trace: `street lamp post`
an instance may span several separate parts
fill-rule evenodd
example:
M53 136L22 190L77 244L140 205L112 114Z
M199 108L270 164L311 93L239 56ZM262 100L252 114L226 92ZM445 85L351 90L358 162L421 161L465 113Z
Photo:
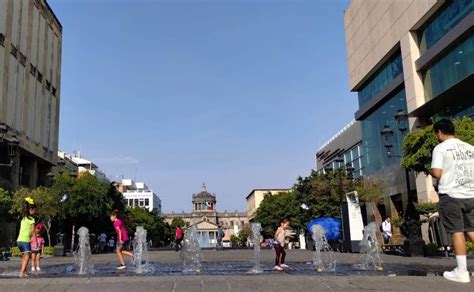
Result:
M68 195L65 193L60 195L58 199L60 203L60 216L58 224L59 231L57 235L57 242L54 248L54 256L65 256L64 237L63 227L64 211L64 202L68 200ZM65 166L66 162L61 158L57 163L58 168L57 169L58 174L62 176L65 171ZM51 186L54 182L54 173L50 171L47 175L50 181ZM77 177L77 173L75 171L71 171L69 175L73 178Z
M416 198L411 191L409 171L405 167L405 178L407 197L408 200L406 209L404 213L404 223L407 237L404 243L405 252L411 256L424 256L423 246L424 248L424 242L421 237L421 225L419 221L419 215L415 207ZM385 138L385 146L388 158L394 158L392 157L402 158L402 155L394 155L392 150L394 145L390 143L390 138L394 135L394 131L386 124L381 132L381 136ZM408 115L403 110L399 109L393 118L397 121L398 128L403 139L408 129L404 123L408 120Z

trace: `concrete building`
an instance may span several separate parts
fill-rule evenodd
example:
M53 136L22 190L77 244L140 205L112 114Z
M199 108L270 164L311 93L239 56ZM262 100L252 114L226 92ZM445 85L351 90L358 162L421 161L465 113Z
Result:
M342 168L349 170L355 179L363 175L363 171L362 148L361 150L362 142L360 122L356 121L352 121L332 137L323 145L321 146L316 154L316 171L323 173L327 171Z
M61 81L61 64L62 26L48 4L46 0L0 0L0 95L1 99L0 116L0 177L6 184L10 184L15 189L19 186L34 187L47 184L47 174L55 163L58 146L58 139ZM11 152L17 147L11 141L19 142L16 153Z
M68 154L62 151L58 151L58 155L59 161L63 161L67 164L65 166L71 170L75 171L79 174L86 172L94 176L98 179L102 181L108 181L108 179L104 173L100 171L97 165L91 161L86 159L82 156L81 152L76 152L72 154Z
M216 195L208 192L205 184L203 184L201 192L192 195L192 213L187 213L183 212L179 213L171 212L173 213L162 214L166 222L171 224L174 218L182 218L189 226L196 225L198 230L199 240L201 247L214 247L216 244L216 240L218 227L220 224L226 235L224 239L230 239L231 235L238 235L239 231L249 224L249 221L246 213L237 211L233 212L217 212L217 204Z
M153 192L145 183L141 182L136 182L131 179L123 179L119 185L118 189L123 195L125 203L128 207L140 207L148 209L148 211L157 210L159 215L161 212L161 200L156 193Z
M274 196L272 195L277 195L277 194L290 191L290 189L253 189L246 198L247 204L247 216L250 222L251 221L252 221L258 208L265 197L269 195Z
M362 157L364 175L383 177L386 183L386 208L388 214L401 214L408 202L408 190L420 201L437 201L437 196L432 187L431 179L422 174L409 176L411 184L407 187L404 170L400 167L401 143L405 133L426 125L430 120L445 117L474 116L474 0L395 0L373 1L353 0L345 12L344 16L350 89L358 94L359 108L355 115L356 120L360 121L362 136ZM391 156L386 155L389 149ZM387 134L383 138L381 132Z

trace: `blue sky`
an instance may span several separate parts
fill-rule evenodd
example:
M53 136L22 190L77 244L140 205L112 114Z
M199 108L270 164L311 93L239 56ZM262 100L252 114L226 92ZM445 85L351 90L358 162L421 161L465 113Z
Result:
M206 182L209 191L217 194L218 210L245 210L245 197L253 188L276 188L291 187L299 175L306 176L315 165L314 157L317 150L324 142L352 120L357 104L357 98L348 88L343 16L349 0L259 0L249 1L227 0L162 0L48 0L63 25L63 38L60 149L69 152L80 150L85 157L94 161L112 178L124 176L144 181L161 196L164 211L191 211L191 194L199 191L202 182Z

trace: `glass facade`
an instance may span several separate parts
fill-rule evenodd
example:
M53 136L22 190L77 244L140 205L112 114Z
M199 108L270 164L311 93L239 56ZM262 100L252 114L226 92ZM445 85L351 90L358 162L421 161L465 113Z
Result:
M359 106L360 108L366 104L373 97L379 92L383 90L390 82L403 72L402 63L401 53L400 51L395 54L385 63L382 66L365 84L358 92Z
M354 168L353 176L356 178L363 176L363 167L361 143L360 143L345 152L339 157L336 158L326 166L332 169L346 168L344 167L349 164ZM325 170L321 169L321 173ZM341 161L335 161L339 159Z
M399 124L394 118L398 111L403 110L406 114L407 108L405 90L401 89L382 105L380 106L366 118L361 122L362 130L362 151L361 160L363 165L364 175L371 175L375 173L379 170L385 167L400 163L400 157L402 153L401 147L403 136L399 128L403 128L408 129L408 121L403 121ZM393 136L388 139L388 143L394 147L391 149L393 157L387 157L387 150L385 146L387 143L386 139L382 137L381 133L385 126L389 126L393 132Z
M474 10L474 0L448 0L446 5L441 10L420 32L420 41L419 45L421 54L423 53L432 46L461 21L467 15Z
M423 74L423 81L425 93L425 97L427 101L436 96L474 72L474 34L472 31L469 36L453 49L448 52L440 59L426 70Z

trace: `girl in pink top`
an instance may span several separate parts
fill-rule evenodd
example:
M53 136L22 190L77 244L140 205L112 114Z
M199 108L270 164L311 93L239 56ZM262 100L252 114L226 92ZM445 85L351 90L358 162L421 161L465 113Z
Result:
M41 270L40 265L40 261L42 253L44 249L45 240L44 239L41 235L41 233L43 225L40 223L36 225L35 234L36 235L32 237L30 244L30 246L32 254L32 266L31 271L34 272L39 271Z
M117 235L116 251L120 264L117 269L125 269L126 267L124 260L123 255L127 255L128 256L133 257L133 254L129 251L130 247L130 242L128 234L125 226L123 222L128 220L119 210L115 210L111 212L110 217Z

